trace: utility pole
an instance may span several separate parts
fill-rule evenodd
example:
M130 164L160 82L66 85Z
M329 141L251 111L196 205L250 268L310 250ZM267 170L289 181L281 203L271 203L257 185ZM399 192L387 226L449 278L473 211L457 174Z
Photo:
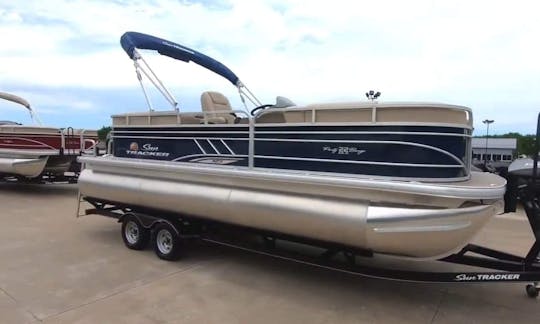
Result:
M486 119L482 121L482 122L487 125L486 136L485 152L484 157L484 169L487 170L486 165L487 167L487 156L488 144L489 128L490 124L494 122L494 120L490 120Z

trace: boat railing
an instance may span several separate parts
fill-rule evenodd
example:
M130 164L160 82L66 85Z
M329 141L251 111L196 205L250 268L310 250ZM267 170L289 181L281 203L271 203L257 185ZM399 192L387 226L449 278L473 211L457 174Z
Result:
M270 138L266 135L276 132L264 128L260 129L256 126L271 125L258 120L262 113L251 116L242 110L217 110L215 111L202 111L194 113L184 113L184 117L191 118L185 120L178 126L192 127L203 124L210 129L217 128L211 132L224 133L230 126L232 131L239 126L243 126L241 131L246 133L247 149L247 164L250 169L254 168L256 158L269 158L269 157L256 155L255 148L258 141L283 141L283 139ZM116 126L166 125L175 124L175 112L167 111L135 114L119 116L112 116ZM467 158L463 159L432 145L395 141L391 144L400 145L407 145L419 147L441 153L454 160L456 164L441 165L437 167L450 168L463 168L466 178L469 173L469 162ZM358 161L351 161L347 159L322 159L314 157L302 158L291 156L270 157L282 160L307 160L317 162L347 163L366 164L366 162ZM463 133L442 133L436 132L422 133L423 136L436 135L442 136L463 137L469 146L470 133L464 130ZM206 154L197 141L209 141L208 136L197 137L189 131L183 131L184 137L194 141L202 152ZM435 167L430 164L411 164L379 162L373 162L373 164L386 165L398 165L409 167ZM129 130L119 130L123 135L116 135L116 130L113 130L113 138L117 136L123 137L135 131ZM335 140L311 139L310 142L331 143ZM299 111L317 111L318 107L298 108ZM235 113L235 124L223 117L228 117L230 113ZM350 140L344 142L359 144L367 142L364 140ZM288 109L278 108L271 108L266 111L282 111ZM289 112L294 112L297 108L288 108ZM262 138L258 138L259 132L265 134ZM465 124L459 124L460 128L466 128ZM444 124L448 126L457 126L457 124ZM357 107L346 107L346 109L351 110ZM112 153L110 144L107 152ZM309 125L310 121L300 122ZM387 141L378 141L382 143L390 143ZM150 116L157 119L146 119ZM425 124L433 125L433 121ZM329 108L323 106L320 110ZM296 141L293 139L287 139L287 141ZM212 148L219 154L218 149ZM372 139L369 143L376 143ZM320 123L315 120L315 124ZM295 140L302 141L302 139Z
M328 122L365 122L375 124L389 122L429 123L433 125L435 121L437 124L466 126L468 128L472 128L472 113L469 108L460 106L436 104L428 104L420 103L405 107L401 103L380 105L376 101L371 105L363 105L352 102L336 106L332 104L312 105L301 107L272 108L263 110L254 115L255 120L259 120L262 116L270 114L282 114L288 123L287 117L301 123L309 123L314 124Z
M90 154L95 156L99 155L97 144L97 142L95 140L86 138L85 139L81 139L81 145L80 154L82 155L84 154L88 154L89 150L91 152ZM87 144L89 144L87 149Z
M70 146L74 137L74 130L71 126L66 128L61 128L60 131L61 138L60 155L69 154L67 155L72 154L73 149Z
M86 139L84 137L84 133L87 131L84 129L80 131L79 138L80 136L79 142L80 146L79 149L81 153L86 150Z
M114 142L112 138L108 139L106 143L106 154L113 154L113 146Z
M87 151L91 151L94 156L98 155L97 141L93 139L89 138L85 138L85 134L88 130L84 129L82 130L81 130L79 135L80 137L79 141L80 145L79 151L81 155L87 153Z
M63 149L67 149L68 154L72 155L75 154L75 150L72 145L75 139L75 131L72 127L68 127L67 130L67 140L66 147Z
M65 134L66 129L65 128L61 128L60 131L61 141L60 150L60 154L63 155L65 151L66 143L66 132Z
M282 114L283 123L314 124L337 123L362 123L374 125L401 123L405 122L409 125L424 125L464 128L463 134L439 134L449 136L460 136L465 139L466 155L462 162L458 157L444 152L444 153L459 162L459 166L465 170L465 174L469 174L471 163L470 155L472 120L472 113L469 108L460 106L436 104L416 104L406 108L401 104L390 104L380 105L375 101L372 105L361 105L354 103L336 105L313 105L301 107L272 108L260 111L250 120L249 139L249 165L252 166L254 158L251 153L254 152L255 128L253 124L273 124L273 121L259 122L262 116L270 114ZM428 148L441 151L431 146Z
M143 112L139 113L113 116L113 125L140 125L144 123L147 125L153 125L174 124L178 125L209 124L224 124L224 122L218 121L216 123L216 118L232 115L231 118L239 118L239 121L252 118L250 115L243 110L230 110L187 112L180 112L177 108L173 111L157 111L153 110L148 112ZM163 117L169 117L169 119L163 121Z
M232 114L236 118L241 118L239 121L245 120L239 116L244 116L247 118L249 130L248 159L248 167L253 170L254 166L254 149L255 145L254 144L255 138L254 134L255 130L254 123L254 117L250 116L246 111L242 110L218 110L209 112L205 111L202 111L203 117L203 121L205 125L212 123L211 116L221 114ZM221 117L220 115L215 117Z
M66 128L61 128L60 131L61 141L60 150L60 154L63 155L65 154L72 155L77 153L82 155L91 150L93 155L98 155L97 148L97 142L93 139L84 137L87 130L83 129L78 132L79 138L79 147L74 149L73 145L75 142L76 136L75 131L71 126Z
M232 114L236 118L241 118L240 121L244 118L238 117L243 115L247 118L249 130L248 149L248 167L253 170L254 166L254 159L255 151L254 153L255 143L254 145L255 137L255 127L254 123L255 117L250 116L246 111L240 110L223 110L219 111L213 111L209 112L203 111L203 116L204 124L209 124L209 115L224 114Z

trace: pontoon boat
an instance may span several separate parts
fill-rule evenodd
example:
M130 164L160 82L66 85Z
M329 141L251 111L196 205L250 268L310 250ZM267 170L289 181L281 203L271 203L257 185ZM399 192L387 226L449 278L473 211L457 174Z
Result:
M379 102L368 92L371 100L343 103L296 105L288 99L279 96L274 104L262 105L231 70L208 56L176 43L144 34L129 32L122 36L121 45L134 62L149 107L148 111L113 115L112 154L104 157L85 157L78 159L86 165L79 178L80 196L95 205L109 204L131 211L209 220L368 250L377 253L418 258L441 258L466 245L491 217L502 210L506 181L497 175L471 171L472 112L469 108L455 105L419 102ZM227 97L215 91L202 92L200 112L181 112L174 98L144 61L139 50L156 50L161 54L186 62L192 61L226 78L237 88L243 103L250 102L256 107L250 112L232 109ZM154 111L141 78L144 74L173 105L170 111Z
M28 102L24 99L12 94L0 92L0 98L22 105L28 110L32 119L36 125L32 126L23 125L19 123L10 121L0 121L0 178L15 179L26 181L46 179L50 181L54 179L65 179L64 174L70 170L78 172L76 159L82 152L90 152L94 149L97 139L97 132L70 128L55 128L41 126L41 122Z

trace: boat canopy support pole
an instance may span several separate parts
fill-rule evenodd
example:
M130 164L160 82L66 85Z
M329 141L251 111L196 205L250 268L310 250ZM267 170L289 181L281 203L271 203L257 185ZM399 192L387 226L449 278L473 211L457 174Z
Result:
M34 122L35 123L40 126L42 125L42 122L38 115L37 115L33 109L29 108L29 110L31 118Z
M1 92L0 93L0 99L4 99L21 105L25 107L29 112L31 120L35 123L40 126L42 125L42 121L41 120L37 114L33 109L28 101L18 96L9 93Z
M137 75L139 81L143 90L145 97L151 111L154 110L151 105L148 95L144 87L142 80L142 76L140 72L142 72L147 78L154 86L172 106L174 110L178 110L178 104L175 98L165 86L149 65L140 54L137 50L134 50L134 56L133 60ZM143 66L138 62L139 60L145 65ZM147 68L149 72L146 71Z
M238 81L237 88L241 99L247 111L247 107L245 102L245 98L247 98L255 107L262 105L262 104L254 94L240 81ZM246 90L244 92L243 88L244 89Z
M258 98L239 80L238 81L236 85L236 86L245 111L249 114L250 112L247 106L245 98L246 98L256 107L261 106L262 104Z
M244 96L242 92L241 86L237 86L238 91L240 99L241 99L243 105L244 111L247 111L245 112L249 113L249 110L248 110L246 102Z
M142 90L149 109L149 111L154 111L153 107L147 93L143 83L142 80L142 76L140 72L140 67L135 58L134 60L134 64L136 72L137 78L141 87Z

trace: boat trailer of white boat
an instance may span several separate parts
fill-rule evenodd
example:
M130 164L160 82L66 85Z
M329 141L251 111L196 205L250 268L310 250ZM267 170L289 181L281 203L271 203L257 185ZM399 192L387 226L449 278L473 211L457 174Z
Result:
M277 233L200 219L196 217L184 216L136 206L118 204L79 196L79 207L76 217L93 214L116 218L122 225L121 235L126 246L131 249L143 250L151 240L158 258L169 260L177 260L180 256L186 241L196 239L212 243L318 267L368 277L412 282L450 283L511 282L530 282L526 287L526 294L532 298L538 297L540 290L540 214L540 183L533 177L522 184L512 193L524 206L535 241L525 256L519 256L473 244L468 244L456 253L438 260L442 262L488 269L490 271L440 272L424 272L375 267L358 262L363 257L373 257L374 253L368 250ZM317 248L318 253L307 253L290 248L294 243ZM94 207L86 209L81 215L80 205L85 200Z

